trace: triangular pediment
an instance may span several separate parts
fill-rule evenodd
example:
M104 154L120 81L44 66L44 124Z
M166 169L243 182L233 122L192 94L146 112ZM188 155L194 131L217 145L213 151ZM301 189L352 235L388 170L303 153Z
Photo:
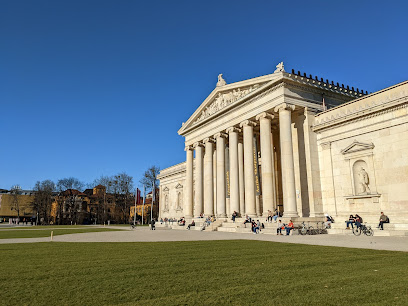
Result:
M184 187L179 183L175 186L176 189L180 189Z
M372 143L365 143L359 142L355 140L355 141L340 152L343 154L345 154L352 153L365 150L369 150L374 148L374 144Z
M228 107L237 104L261 91L264 86L271 81L277 79L282 74L276 73L247 80L221 86L215 88L188 120L182 126L178 133L181 135L189 128L199 124L209 118L214 117L223 110Z

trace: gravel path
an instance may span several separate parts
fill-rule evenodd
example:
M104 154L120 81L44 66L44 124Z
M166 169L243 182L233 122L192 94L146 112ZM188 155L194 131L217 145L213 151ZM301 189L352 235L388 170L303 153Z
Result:
M236 233L220 232L202 232L194 230L190 231L184 230L161 230L151 231L147 228L139 228L133 230L129 230L106 232L101 232L70 234L54 236L53 241L58 242L148 242L171 241L187 241L210 240L254 240L292 243L342 247L359 248L408 252L408 237L374 237L361 236L357 237L348 235L326 235L304 236L297 235L289 236L279 236L267 234ZM0 239L0 244L13 243L24 243L51 242L48 236L43 238Z

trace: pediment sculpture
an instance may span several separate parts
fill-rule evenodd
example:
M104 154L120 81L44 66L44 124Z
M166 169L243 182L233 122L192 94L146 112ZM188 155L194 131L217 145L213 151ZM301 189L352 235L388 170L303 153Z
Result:
M199 122L218 112L219 111L245 96L259 88L260 87L259 83L251 86L242 88L236 88L231 91L227 92L219 92L213 101L207 106L203 110L198 117L194 122L195 123Z

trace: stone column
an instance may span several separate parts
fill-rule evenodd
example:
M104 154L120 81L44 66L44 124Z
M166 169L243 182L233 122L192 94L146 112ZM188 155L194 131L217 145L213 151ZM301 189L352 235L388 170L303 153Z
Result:
M238 160L239 180L239 195L240 199L239 201L240 205L240 209L239 211L242 217L245 217L245 200L244 196L245 192L244 173L244 156L243 143L239 141L238 146Z
M229 148L230 170L230 213L231 215L234 211L239 212L240 208L239 181L239 177L238 154L238 134L241 130L237 128L232 127L226 130L229 135Z
M296 107L283 103L275 107L275 112L279 112L280 143L281 149L281 159L282 181L284 212L284 217L299 217L297 212L296 199L295 178L294 163L292 139L291 122L291 112Z
M217 164L217 216L222 218L226 217L226 201L225 178L225 140L227 136L225 133L217 133L214 137L216 138Z
M195 159L195 177L196 175L195 184L195 206L194 213L195 217L199 217L202 212L203 214L203 144L199 142L198 142L193 145L196 154Z
M216 148L213 153L213 187L214 191L213 196L214 205L213 210L213 214L216 215L217 211L217 153Z
M186 218L192 218L193 216L193 147L191 146L186 146L185 150L186 152L186 181L185 198L183 211Z
M211 138L205 138L203 142L205 146L204 165L204 213L206 216L210 216L214 214L214 196L213 173L213 144L214 140Z
M239 125L243 128L244 152L244 162L245 184L245 213L252 217L256 217L256 210L255 187L254 160L253 131L253 127L256 126L256 123L248 120L246 120Z
M262 164L261 162L262 172L262 189L263 211L263 215L264 217L268 215L268 210L273 211L274 204L273 179L273 166L272 161L271 128L271 120L274 116L265 112L259 114L256 118L260 123L260 134L261 154Z

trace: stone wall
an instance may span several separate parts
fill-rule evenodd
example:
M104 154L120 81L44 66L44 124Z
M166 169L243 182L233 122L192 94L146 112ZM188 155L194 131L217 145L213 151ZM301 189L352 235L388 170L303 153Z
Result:
M344 105L322 113L316 116L314 128L318 138L318 148L321 177L323 208L325 212L345 219L350 214L360 214L368 223L378 220L381 210L396 223L408 222L408 93L408 82L404 82Z

